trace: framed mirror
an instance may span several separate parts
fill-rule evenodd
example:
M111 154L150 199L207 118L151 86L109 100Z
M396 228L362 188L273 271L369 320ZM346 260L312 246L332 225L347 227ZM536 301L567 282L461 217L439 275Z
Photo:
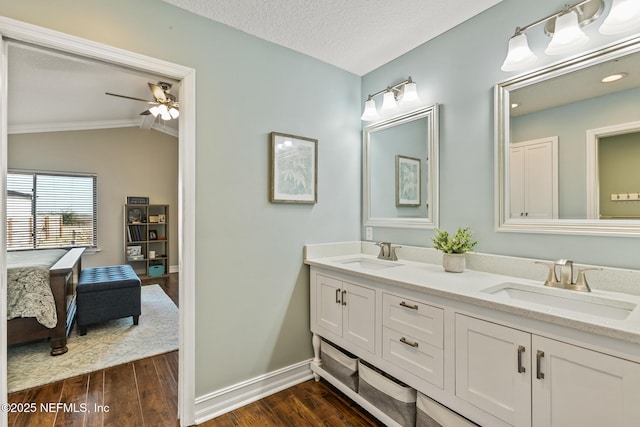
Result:
M498 231L588 234L599 235L640 235L640 110L640 37L634 37L552 66L526 74L498 84L495 88L496 220Z
M363 222L365 226L405 228L435 228L438 224L438 109L436 104L383 121L372 124L364 128L363 135Z

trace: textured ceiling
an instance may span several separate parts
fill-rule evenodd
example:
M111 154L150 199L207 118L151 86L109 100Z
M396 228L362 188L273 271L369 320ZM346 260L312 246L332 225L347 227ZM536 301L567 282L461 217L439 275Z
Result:
M396 58L498 3L503 0L267 0L162 0L168 3L235 28L255 36L308 55L358 75L363 75Z

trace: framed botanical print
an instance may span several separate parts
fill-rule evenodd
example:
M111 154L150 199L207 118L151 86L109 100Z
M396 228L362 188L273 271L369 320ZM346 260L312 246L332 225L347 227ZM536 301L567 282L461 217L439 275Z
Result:
M270 202L277 203L307 203L312 204L317 203L317 140L309 138L274 132L271 132L270 137L271 148L270 171Z
M396 181L396 207L413 207L420 206L421 202L420 197L421 191L420 184L421 168L420 159L398 155L396 157L395 179Z

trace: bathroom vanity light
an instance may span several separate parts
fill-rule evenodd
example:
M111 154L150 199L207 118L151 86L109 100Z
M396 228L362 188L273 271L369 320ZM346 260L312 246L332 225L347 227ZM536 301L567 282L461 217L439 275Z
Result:
M406 108L420 105L420 99L417 93L417 86L409 75L408 79L370 95L368 96L362 116L360 120L367 121L375 121L381 118L390 116L402 108ZM374 98L383 93L383 102L379 112L377 109Z
M514 36L510 39L507 56L501 68L504 71L514 71L528 68L536 62L537 57L530 49L524 32L530 28L543 23L545 33L552 38L548 46L545 50L545 54L550 55L564 54L578 49L586 44L590 38L580 28L598 19L604 9L604 0L584 0L572 5L566 5L561 11L538 20L525 26L516 28ZM640 2L636 0L613 0L609 13L599 31L603 34L616 34L632 30L640 26Z

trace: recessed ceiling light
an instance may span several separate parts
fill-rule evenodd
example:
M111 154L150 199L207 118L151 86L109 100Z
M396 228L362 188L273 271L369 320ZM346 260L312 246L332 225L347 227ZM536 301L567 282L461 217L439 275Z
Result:
M628 74L629 73L622 72L621 73L617 73L609 75L605 77L600 80L604 83L608 83L616 81L621 79L627 76Z
M512 110L514 108L516 108L520 105L517 103L512 103L511 106Z

